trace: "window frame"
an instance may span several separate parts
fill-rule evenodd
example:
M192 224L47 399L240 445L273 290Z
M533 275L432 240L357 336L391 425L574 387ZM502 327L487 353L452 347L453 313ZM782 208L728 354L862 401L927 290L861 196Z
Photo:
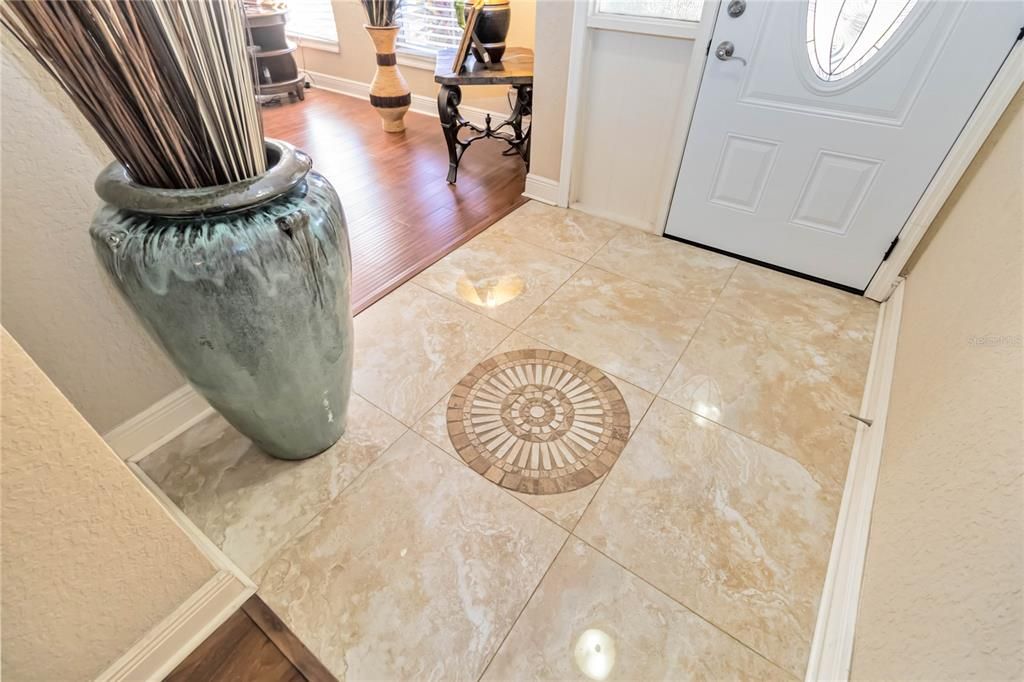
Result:
M286 36L301 48L308 49L314 49L331 53L340 54L340 44L338 40L331 41L319 38L316 38L300 34L292 33L286 31Z
M337 25L337 21L334 11L333 3L328 0L323 0L329 10L332 22L334 38L332 39L297 32L293 29L294 24L290 19L295 12L296 3L286 9L286 16L285 31L286 37L302 48L311 48L329 52L340 53L339 35Z
M396 47L396 58L398 65L427 70L431 72L435 70L437 52L406 47Z
M588 9L586 27L592 29L609 30L672 38L694 40L699 34L700 21L685 20L629 15L600 11L597 0L590 0Z

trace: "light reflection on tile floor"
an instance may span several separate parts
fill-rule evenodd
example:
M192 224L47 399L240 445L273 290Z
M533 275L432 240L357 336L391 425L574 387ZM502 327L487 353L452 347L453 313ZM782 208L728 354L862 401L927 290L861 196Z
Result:
M258 453L219 418L207 420L141 462L143 468L224 551L259 581L261 594L340 679L778 679L802 677L854 430L840 413L859 405L878 307L863 299L581 214L531 202L358 316L355 391L348 435L329 454L303 463L278 463ZM631 413L631 440L610 473L587 488L559 495L531 496L500 489L465 467L447 441L443 410L451 389L473 365L498 352L534 347L576 355L603 370L622 392Z

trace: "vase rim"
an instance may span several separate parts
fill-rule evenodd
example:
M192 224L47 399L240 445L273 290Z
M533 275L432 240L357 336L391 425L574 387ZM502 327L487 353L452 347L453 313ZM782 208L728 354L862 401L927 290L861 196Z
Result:
M120 162L114 161L101 171L95 182L95 191L102 200L120 209L146 214L166 216L178 216L225 213L247 208L266 202L289 191L306 177L312 166L312 161L308 155L287 142L265 137L264 143L269 166L264 173L241 181L219 185L188 189L159 188L142 185L134 181Z
M400 28L400 24L395 24L384 26L378 26L367 23L363 25L364 29L369 30L396 30Z

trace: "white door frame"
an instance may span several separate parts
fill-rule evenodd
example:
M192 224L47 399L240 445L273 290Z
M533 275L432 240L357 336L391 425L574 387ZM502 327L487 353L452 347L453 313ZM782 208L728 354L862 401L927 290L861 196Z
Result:
M693 51L686 78L680 111L679 125L675 134L669 142L669 148L672 152L671 166L675 171L671 178L656 224L663 235L668 223L668 217L678 178L686 142L696 105L703 73L707 60L721 0L705 0ZM705 53L700 53L700 47L705 47Z
M1024 81L1024 47L1019 39L1013 47L919 200L898 236L899 240L888 259L882 262L865 291L865 296L876 301L887 300L897 285L904 267L930 227L932 222Z
M936 216L1024 80L1024 47L1019 40L1013 47L927 187L899 234L899 240L888 259L883 261L866 288L864 296L877 301L884 301L890 296L904 268ZM591 13L591 1L575 2L571 41L558 195L558 204L564 207L570 205L572 180L577 159L579 106L589 45L588 34L588 17ZM707 50L702 54L699 47L710 45L721 0L706 0L695 37L695 47L687 73L677 133L669 143L673 151L672 166L677 170L667 187L656 223L664 233L674 191L707 57Z
M559 178L558 205L562 207L568 207L571 200L571 185L577 157L576 149L580 115L579 108L584 77L584 69L590 49L587 27L587 17L591 10L589 0L573 2L573 19L571 33L565 111L563 126L563 139Z

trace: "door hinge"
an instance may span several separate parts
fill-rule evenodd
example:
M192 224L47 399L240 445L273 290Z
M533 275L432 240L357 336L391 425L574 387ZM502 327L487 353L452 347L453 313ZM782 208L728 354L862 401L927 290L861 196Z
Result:
M883 256L882 261L886 261L890 256L894 250L899 241L899 236L897 236L890 244Z
M705 56L709 55L710 51L710 48L713 41L709 39L709 40L706 47ZM1022 31L1024 31L1024 28L1022 28ZM1018 39L1020 39L1019 36Z
M1019 31L1017 35L1016 41L1019 42L1023 39L1024 39L1024 26L1022 26Z

